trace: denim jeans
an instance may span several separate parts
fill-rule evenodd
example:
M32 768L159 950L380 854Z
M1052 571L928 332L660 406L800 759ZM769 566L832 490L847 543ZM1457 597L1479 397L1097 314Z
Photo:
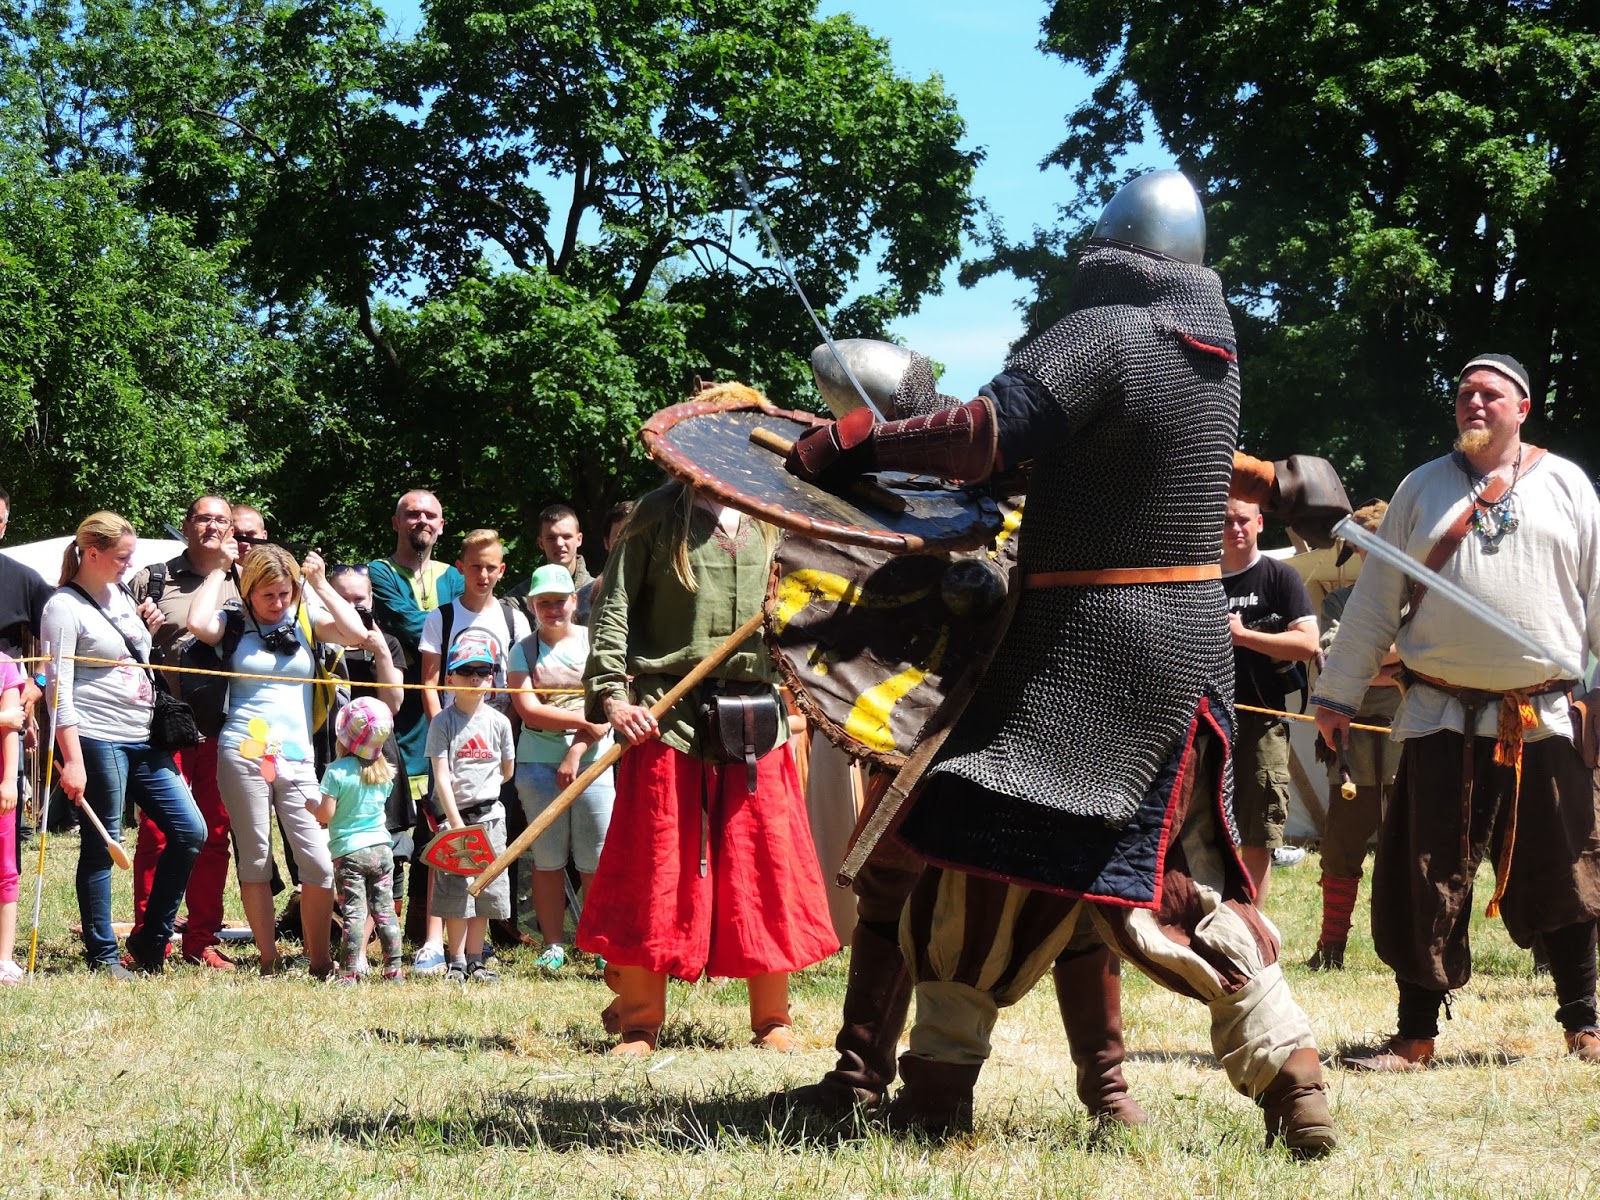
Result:
M99 740L79 735L87 778L83 802L91 805L113 839L119 839L124 803L131 798L155 823L167 840L154 873L139 946L129 946L138 958L153 964L162 962L192 866L207 837L207 827L169 752L155 750L146 743L124 743ZM80 819L80 852L75 876L87 961L92 969L118 962L118 944L112 928L111 882L112 861L108 850L88 822Z

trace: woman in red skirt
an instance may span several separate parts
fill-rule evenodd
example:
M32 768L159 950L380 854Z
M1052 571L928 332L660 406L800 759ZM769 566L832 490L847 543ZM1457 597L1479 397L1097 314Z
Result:
M793 1049L787 975L838 950L770 662L758 633L686 699L656 721L648 708L758 610L766 592L773 530L675 482L642 499L611 553L590 623L591 651L584 677L590 721L606 721L632 745L620 761L612 822L577 932L577 946L607 959L606 981L617 995L602 1017L608 1031L622 1035L611 1054L644 1056L652 1051L665 1014L667 977L695 980L702 974L747 979L754 1045L779 1050ZM709 703L743 704L746 696L757 706L757 725L771 734L750 761L726 762L704 711Z

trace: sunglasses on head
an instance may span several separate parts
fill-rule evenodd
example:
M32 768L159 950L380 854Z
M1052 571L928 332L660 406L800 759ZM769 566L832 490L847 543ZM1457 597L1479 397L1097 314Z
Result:
M366 576L370 573L368 564L346 563L337 563L327 568L327 575L331 578L353 573L358 575Z
M494 666L479 663L459 666L453 669L452 673L465 677L476 678L488 678L494 675Z

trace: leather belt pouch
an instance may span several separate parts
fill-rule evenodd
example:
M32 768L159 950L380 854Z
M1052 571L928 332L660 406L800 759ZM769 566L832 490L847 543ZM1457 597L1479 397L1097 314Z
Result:
M1600 765L1600 691L1588 693L1583 700L1575 702L1571 708L1574 742L1586 766L1593 771Z
M724 690L708 695L702 707L705 749L712 761L727 763L744 762L746 769L747 791L756 791L757 761L776 747L779 738L780 720L776 695L770 685L757 685L760 689L747 692Z

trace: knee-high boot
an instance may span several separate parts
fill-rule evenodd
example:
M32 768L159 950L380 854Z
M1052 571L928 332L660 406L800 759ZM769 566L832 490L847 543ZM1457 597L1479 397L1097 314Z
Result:
M906 1022L913 987L897 939L858 923L852 937L850 964L841 1027L834 1043L839 1055L835 1066L819 1082L790 1090L783 1098L788 1107L809 1109L832 1115L844 1115L857 1105L876 1107L882 1102L896 1075L896 1050Z
M1058 958L1052 970L1057 999L1076 1072L1076 1094L1094 1118L1130 1126L1143 1125L1150 1118L1130 1093L1121 1067L1125 1058L1120 1001L1120 962L1105 945L1087 952Z

